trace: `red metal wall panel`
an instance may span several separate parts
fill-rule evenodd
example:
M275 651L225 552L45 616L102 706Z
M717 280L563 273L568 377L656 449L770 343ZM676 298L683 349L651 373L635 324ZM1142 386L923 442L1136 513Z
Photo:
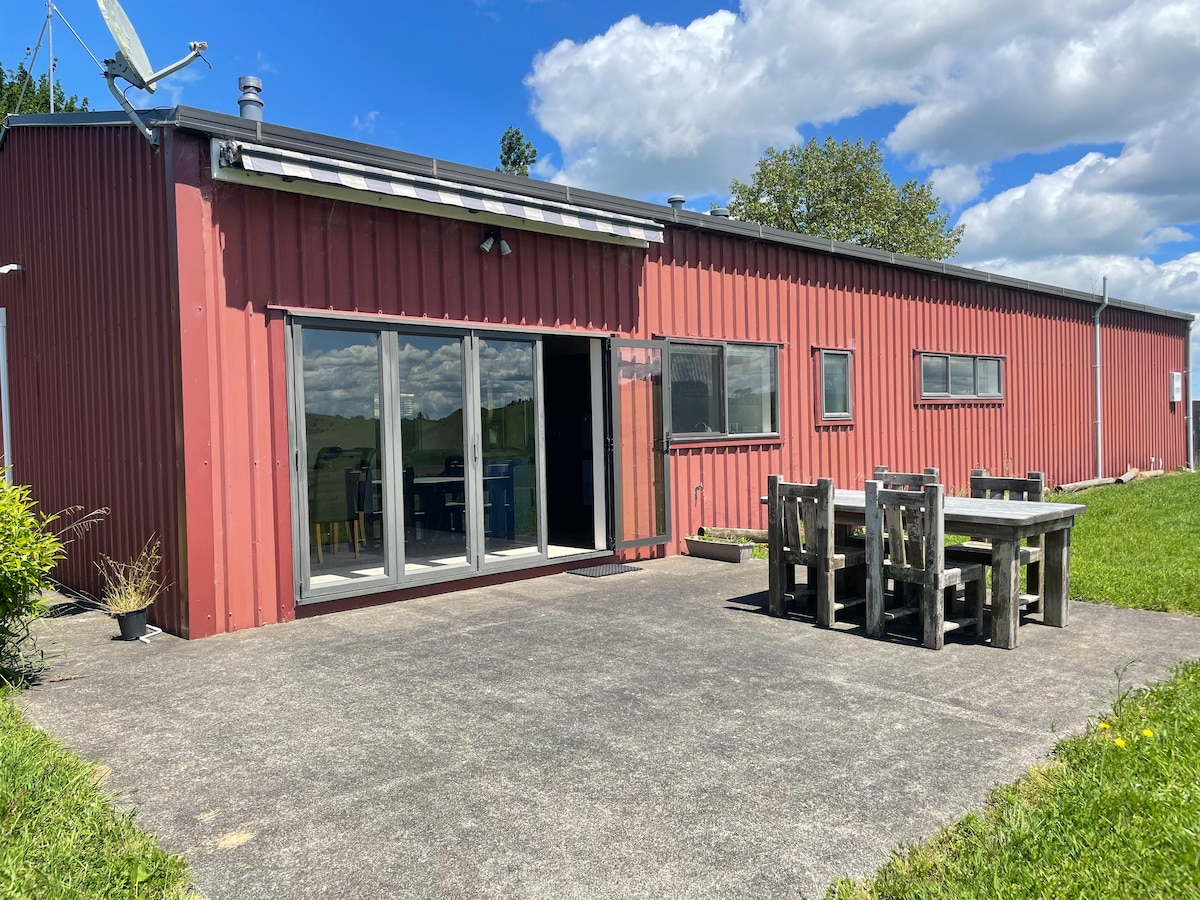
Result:
M644 250L505 229L512 255L484 254L477 248L485 233L480 225L211 180L207 142L186 134L174 134L171 153L175 166L181 320L184 452L188 474L186 512L190 572L213 572L212 583L191 579L191 637L294 618L284 317L270 305L424 318L428 320L625 332L638 328L638 293Z
M245 205L214 198L207 172L207 146L193 138L174 134L167 147L175 166L179 274L183 450L187 472L186 507L190 581L189 636L200 637L294 618L290 508L281 516L279 498L289 498L287 415L282 321L265 309L268 298L251 301L262 267L269 271L273 255L254 258L256 243L246 235L252 228ZM293 264L302 265L300 248L292 247Z
M25 272L0 277L0 305L8 309L13 458L15 480L31 484L43 511L51 512L73 506L112 508L106 520L70 544L66 559L54 573L64 584L94 592L99 588L94 562L101 551L119 559L131 559L153 533L162 538L166 576L173 588L152 610L151 621L178 633L184 622L177 492L180 475L175 439L177 408L173 373L179 345L173 317L170 253L167 234L169 204L164 160L133 128L96 126L87 128L21 127L10 130L0 154L0 259L25 264Z
M645 325L637 335L780 342L782 441L753 444L676 444L673 453L675 551L698 525L765 527L765 513L757 503L770 472L805 481L831 475L842 486L859 486L877 463L905 472L938 465L950 490L962 489L973 467L999 472L1045 471L1052 485L1095 475L1092 334L1092 306L1072 300L702 232L669 229L665 245L651 247L644 282ZM1183 404L1167 403L1168 371L1182 371L1186 350L1186 322L1110 306L1104 313L1105 470L1111 475L1128 464L1172 468L1186 463ZM915 355L921 351L1000 356L1005 360L1004 402L922 403ZM814 348L851 349L855 413L851 424L823 425L818 419Z

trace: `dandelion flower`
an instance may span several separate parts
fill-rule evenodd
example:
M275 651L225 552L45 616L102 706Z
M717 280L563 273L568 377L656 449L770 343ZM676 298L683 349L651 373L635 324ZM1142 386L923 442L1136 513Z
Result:
M1105 730L1109 730L1111 726L1105 722L1100 722L1098 728Z
M1118 737L1114 740L1114 744L1119 747L1124 747L1126 743L1124 739Z
M1154 737L1154 733L1150 728L1146 728L1142 730L1142 733L1145 737L1150 738Z

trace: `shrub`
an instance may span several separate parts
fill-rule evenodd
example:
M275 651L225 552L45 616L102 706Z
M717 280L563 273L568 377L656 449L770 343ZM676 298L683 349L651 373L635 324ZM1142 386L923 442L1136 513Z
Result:
M64 556L63 541L49 527L57 517L38 514L28 486L8 484L0 477L0 680L23 680L32 664L32 639L29 626L43 608L42 591L48 587L47 575Z

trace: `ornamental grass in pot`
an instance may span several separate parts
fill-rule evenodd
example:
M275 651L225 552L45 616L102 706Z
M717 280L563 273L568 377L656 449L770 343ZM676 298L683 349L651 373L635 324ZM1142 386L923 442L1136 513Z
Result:
M146 634L147 628L148 609L167 587L159 572L162 560L160 539L152 536L137 557L131 562L119 562L104 554L97 565L101 572L103 583L102 593L99 604L102 609L117 619L123 641L137 640Z

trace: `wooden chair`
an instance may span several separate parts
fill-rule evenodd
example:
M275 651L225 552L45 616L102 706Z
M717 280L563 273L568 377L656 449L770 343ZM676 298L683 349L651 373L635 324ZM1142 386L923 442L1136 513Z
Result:
M935 484L939 482L939 469L935 467L925 467L921 473L891 472L887 466L877 465L874 470L874 480L880 482L882 489L921 492L927 484ZM894 598L898 606L906 606L905 599L905 586L901 583L896 583L894 587Z
M971 498L1035 502L1043 502L1045 498L1045 480L1042 472L1029 472L1025 478L1002 477L989 477L985 469L973 469L970 479ZM1018 602L1029 611L1036 611L1043 595L1043 577L1041 563L1043 553L1041 536L1029 539L1027 545L1018 548L1019 565L1026 567L1026 582L1027 592L1020 595ZM948 556L955 560L978 562L990 566L993 548L989 541L973 539L947 548Z
M926 467L922 473L909 473L891 472L887 466L877 465L874 470L874 480L880 482L883 489L888 490L899 490L920 491L928 484L936 484L939 480L939 469L935 467Z
M313 471L309 474L309 512L318 563L323 563L323 547L327 525L331 552L337 553L340 545L339 529L342 524L346 525L346 541L358 558L360 537L357 504L360 471L358 467L361 457L335 446L318 449Z
M976 637L982 636L985 597L984 566L973 562L947 568L944 553L943 487L938 484L927 484L921 493L905 490L885 490L878 481L866 481L867 563L867 628L869 636L885 636L887 622L908 615L919 614L922 622L922 645L931 649L942 649L946 632L974 625ZM889 578L898 586L911 585L920 595L915 604L885 609L884 587ZM974 615L959 618L946 615L948 607L952 611L957 587L965 584L967 606Z
M768 483L769 610L772 615L785 615L787 603L786 591L795 591L795 565L807 566L807 584L815 590L817 622L826 628L834 624L837 612L865 602L865 597L836 599L835 591L836 571L865 565L866 557L864 548L834 546L834 484L831 478L821 478L815 485L784 483L780 475L769 475Z

